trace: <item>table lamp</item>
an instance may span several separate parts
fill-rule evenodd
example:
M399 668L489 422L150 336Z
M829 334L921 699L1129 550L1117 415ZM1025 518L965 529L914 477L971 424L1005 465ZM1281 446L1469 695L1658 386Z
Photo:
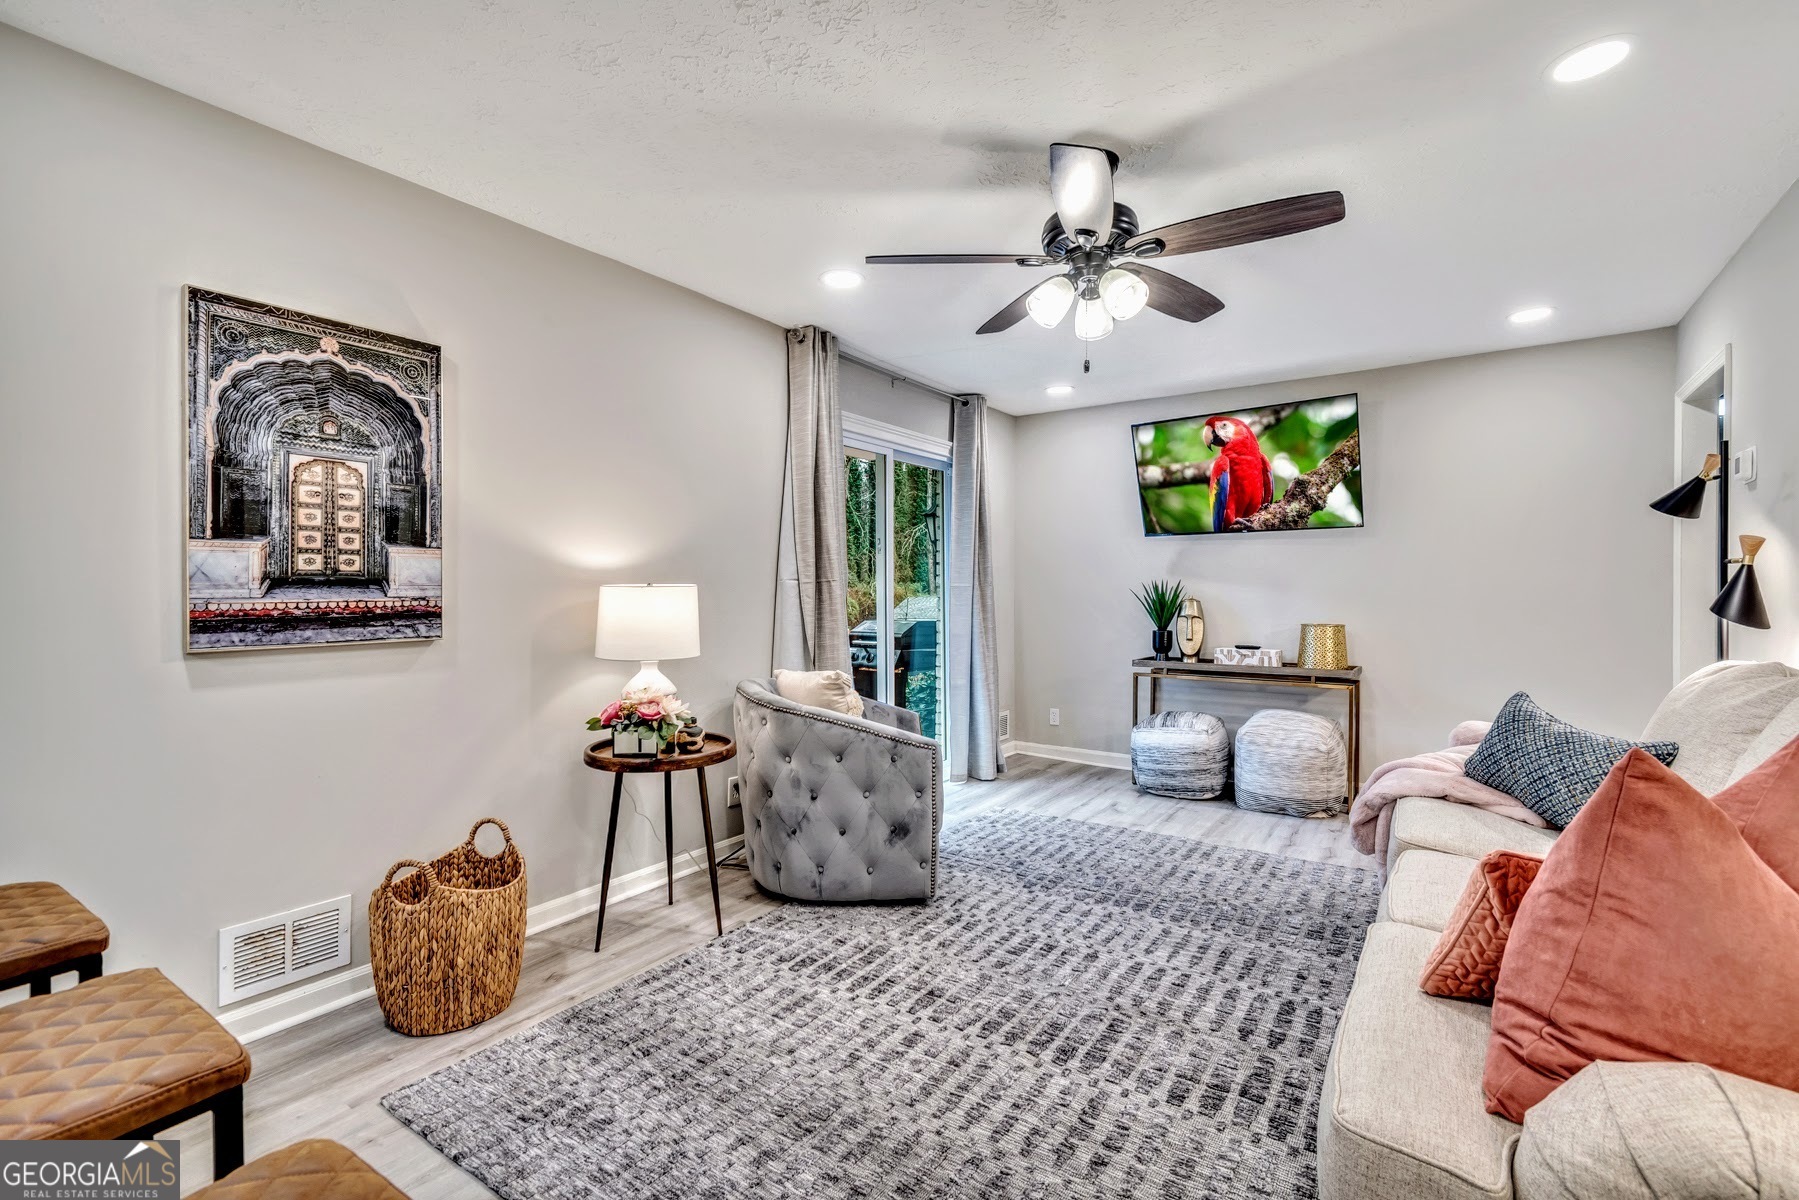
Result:
M595 658L640 661L640 670L626 683L625 690L647 689L674 695L675 685L658 667L660 660L696 657L700 654L698 588L690 584L607 584L599 589Z

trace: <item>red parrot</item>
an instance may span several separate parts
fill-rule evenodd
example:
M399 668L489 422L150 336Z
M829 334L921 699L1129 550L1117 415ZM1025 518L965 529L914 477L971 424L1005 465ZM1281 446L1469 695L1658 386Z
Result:
M1273 500L1272 466L1263 452L1254 432L1240 420L1220 414L1206 419L1202 431L1202 443L1219 451L1209 470L1212 507L1212 527L1215 532L1228 530L1233 521L1252 515Z

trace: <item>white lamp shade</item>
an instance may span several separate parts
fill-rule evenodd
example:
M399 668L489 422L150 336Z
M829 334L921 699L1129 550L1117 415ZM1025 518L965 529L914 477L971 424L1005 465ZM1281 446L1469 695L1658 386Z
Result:
M649 661L697 657L701 653L699 631L698 586L686 584L652 584L648 585L602 585L599 594L595 657L605 659Z
M1142 311L1148 301L1148 286L1144 280L1133 272L1113 267L1102 275L1098 284L1104 306L1109 314L1117 320L1127 320Z
M1099 298L1080 300L1075 309L1074 331L1078 339L1085 341L1095 341L1109 336L1114 331L1114 320Z
M1063 318L1075 300L1076 293L1073 283L1065 276L1056 276L1045 281L1030 292L1026 301L1027 312L1035 322L1046 328L1054 328Z

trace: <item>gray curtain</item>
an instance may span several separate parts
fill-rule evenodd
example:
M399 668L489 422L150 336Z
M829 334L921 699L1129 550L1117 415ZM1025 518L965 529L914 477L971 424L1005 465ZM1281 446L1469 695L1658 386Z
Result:
M961 396L952 405L952 486L949 561L949 619L950 755L954 779L992 780L1005 768L996 737L996 677L998 662L987 489L987 402L983 396Z
M783 490L772 662L776 669L851 671L847 621L847 543L843 440L838 394L839 350L835 336L814 326L788 330L789 411L787 465Z

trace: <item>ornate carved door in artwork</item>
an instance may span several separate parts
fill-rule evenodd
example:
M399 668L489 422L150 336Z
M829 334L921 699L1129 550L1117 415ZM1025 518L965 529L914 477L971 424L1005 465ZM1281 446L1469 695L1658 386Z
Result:
M329 459L302 460L293 467L290 487L292 520L292 573L297 576L336 577L365 575L365 553L367 490L363 469L353 464Z

